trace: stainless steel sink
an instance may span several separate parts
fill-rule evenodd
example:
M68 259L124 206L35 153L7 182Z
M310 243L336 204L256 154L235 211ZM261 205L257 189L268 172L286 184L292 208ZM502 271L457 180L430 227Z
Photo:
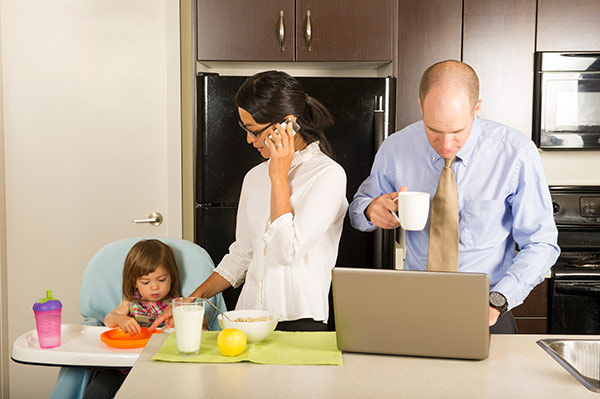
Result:
M589 390L600 393L600 340L593 340L545 339L536 341L544 350Z

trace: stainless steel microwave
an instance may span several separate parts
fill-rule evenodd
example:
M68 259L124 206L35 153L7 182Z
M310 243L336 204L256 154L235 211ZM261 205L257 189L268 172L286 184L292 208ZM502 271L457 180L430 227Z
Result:
M593 53L571 52L537 52L535 58L533 139L537 146L543 149L593 149L600 150L600 52Z

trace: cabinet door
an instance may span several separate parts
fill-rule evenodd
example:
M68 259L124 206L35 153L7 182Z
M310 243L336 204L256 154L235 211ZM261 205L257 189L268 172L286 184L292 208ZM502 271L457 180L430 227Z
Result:
M537 51L600 51L600 0L538 0Z
M409 0L399 2L398 30L397 87L397 122L396 126L400 129L421 119L421 115L418 103L420 77L428 67L436 62L448 59L461 60L462 8L462 0Z
M296 61L392 61L392 52L393 0L330 0L326 1L306 0L296 0Z
M512 309L512 312L515 317L539 317L543 318L548 316L549 279L545 279L544 281L535 287L533 289L522 304Z
M512 310L517 326L518 333L523 334L548 334L548 308L549 286L548 279L545 279L543 282L534 288L522 304Z
M236 60L257 61L292 61L294 54L293 48L294 38L294 0L263 0L241 1L205 0L198 0L197 5L198 59L208 61L232 61ZM280 31L283 26L283 41L281 41Z
M480 116L511 126L531 138L533 89L533 57L535 37L535 22L536 0L464 0L464 10L463 61L475 68L480 80L480 96L483 100Z

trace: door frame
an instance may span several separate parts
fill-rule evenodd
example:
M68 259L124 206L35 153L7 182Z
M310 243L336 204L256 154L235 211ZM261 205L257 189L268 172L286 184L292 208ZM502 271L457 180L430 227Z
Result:
M1 32L0 34L0 397L4 398L8 396L8 356L9 358L8 345L7 314L6 281L7 272L6 257L6 225L5 196L5 182L4 129L3 108L2 59Z
M0 30L0 397L7 398L9 393L8 386L8 357L9 357L8 344L6 283L7 270L6 259L6 225L5 196L5 182L4 129L3 108L2 51L1 28Z
M166 12L167 60L167 140L168 196L168 213L169 217L167 235L176 238L182 238L183 233L182 220L182 146L181 65L180 7L179 1L165 1Z

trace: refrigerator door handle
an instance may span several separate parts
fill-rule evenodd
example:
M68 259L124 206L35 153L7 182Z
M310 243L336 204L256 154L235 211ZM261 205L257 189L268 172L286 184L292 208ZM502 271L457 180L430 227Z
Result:
M374 132L375 148L378 149L384 141L385 137L385 112L383 108L383 96L375 96L374 122Z
M374 119L374 131L375 149L378 149L384 140L384 111L382 106L383 100L383 96L375 96ZM374 252L373 267L379 269L383 268L383 241L384 229L378 228L374 233Z
M383 100L383 96L375 96L374 119L374 131L375 149L378 149L384 140L384 111L382 106ZM384 229L378 228L374 233L374 251L373 268L382 269L384 263L383 256Z
M374 233L374 255L373 264L374 268L395 269L395 230L389 230L378 228ZM386 131L386 113L384 109L384 96L375 96L374 123L374 131L375 149L379 148L387 136Z

